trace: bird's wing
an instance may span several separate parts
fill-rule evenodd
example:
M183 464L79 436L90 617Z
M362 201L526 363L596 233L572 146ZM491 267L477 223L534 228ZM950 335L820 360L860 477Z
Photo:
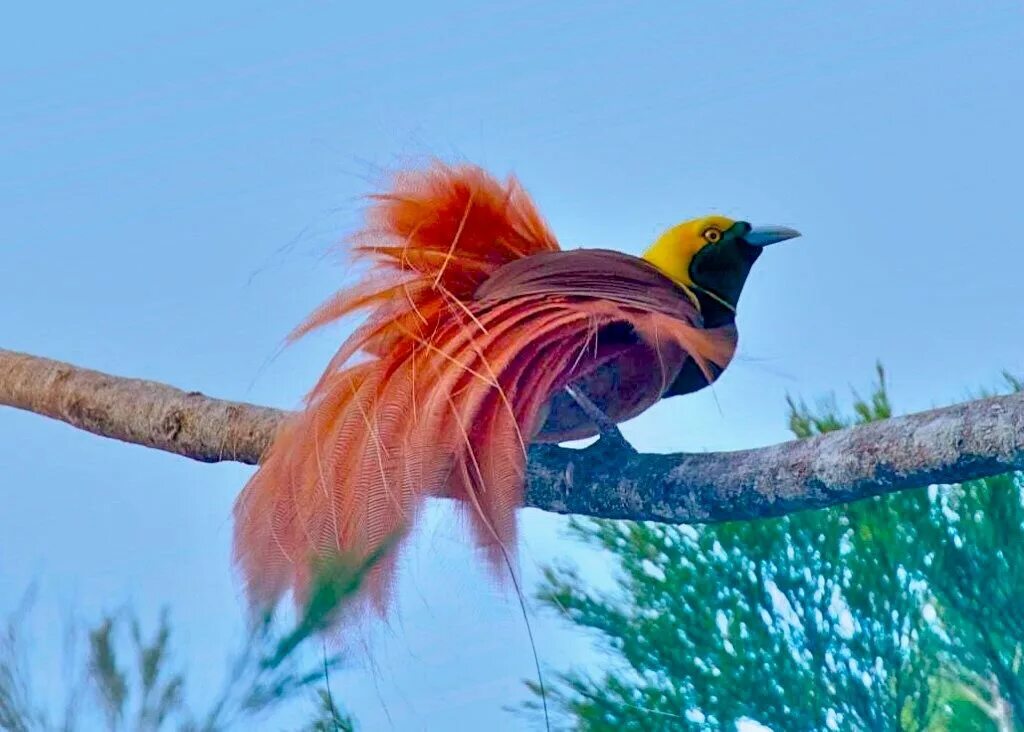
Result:
M542 253L503 265L482 284L475 295L483 301L529 297L557 299L566 303L609 302L620 306L623 320L607 323L593 333L586 356L582 359L571 382L615 422L624 421L644 411L660 399L677 392L682 382L708 383L720 373L731 357L736 341L734 328L717 329L696 359L673 338L645 340L628 320L636 313L657 313L698 328L703 324L692 295L645 260L617 251L596 248ZM596 435L599 428L564 389L553 393L547 405L547 415L534 441L557 442Z

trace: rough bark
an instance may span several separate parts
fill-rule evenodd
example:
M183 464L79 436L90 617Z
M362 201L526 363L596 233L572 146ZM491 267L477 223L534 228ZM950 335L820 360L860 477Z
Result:
M962 481L1024 468L1024 392L1013 395L989 398L851 428L813 438L735 452L664 455L637 453L606 439L584 450L537 444L530 449L526 504L543 510L603 517L674 522L712 522L773 516L931 484ZM114 376L39 357L0 349L0 403L56 419L96 434L209 462L227 460L255 464L288 412L250 404L220 400L155 382Z

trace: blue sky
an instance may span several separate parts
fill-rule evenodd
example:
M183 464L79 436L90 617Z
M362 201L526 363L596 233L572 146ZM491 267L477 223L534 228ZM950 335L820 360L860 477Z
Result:
M344 266L324 253L358 222L359 199L385 171L434 154L518 174L566 246L610 247L638 253L668 224L713 211L758 223L796 225L805 237L773 249L759 262L740 304L741 357L711 391L663 403L625 427L641 450L736 449L785 439L784 397L867 385L876 358L888 365L897 406L911 411L961 397L971 388L994 383L1001 369L1024 370L1020 273L1024 268L1020 124L1024 102L1024 11L1019 2L958 3L526 2L341 3L300 2L19 4L5 10L0 42L0 345L226 397L290 408L318 374L344 331L321 333L275 357L282 336L345 277ZM209 466L89 436L33 416L3 410L0 414L0 612L14 606L28 582L38 580L44 606L90 614L131 601L147 616L170 604L202 699L240 625L241 603L228 563L231 501L251 471L238 465ZM532 664L518 608L475 571L456 527L438 519L412 550L397 620L377 652L375 671L358 667L337 677L336 691L369 729L453 729L455 724L522 728L502 707L517 700ZM528 510L522 557L530 577L543 562L581 555L558 534L563 519ZM555 619L538 617L542 661L559 666L592 658L582 640Z

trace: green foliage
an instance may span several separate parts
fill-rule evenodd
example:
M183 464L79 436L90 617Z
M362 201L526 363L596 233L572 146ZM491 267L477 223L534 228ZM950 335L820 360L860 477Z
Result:
M759 521L703 526L677 526L574 519L570 531L585 542L616 555L619 570L614 592L590 590L571 567L549 568L539 598L576 624L594 630L609 656L609 666L598 675L571 668L560 673L548 698L562 711L566 727L582 730L671 730L732 729L740 719L753 719L776 730L1010 730L1024 718L1024 648L1024 483L1019 475L1006 475L956 486L926 487L822 510ZM869 398L854 395L852 415L841 414L833 397L813 407L789 398L789 424L794 435L801 438L891 416L892 410L881 366ZM1020 381L1007 377L1009 388L1020 388Z
M349 601L354 599L358 590L372 567L390 552L395 543L393 539L383 542L366 560L357 563L345 556L335 556L318 558L314 567L312 586L303 612L295 628L278 642L275 652L261 663L268 668L276 668L284 660L290 657L296 648L305 641L329 626L349 605Z
M329 686L317 690L318 705L316 717L304 728L303 732L354 732L355 728L352 720L341 712L333 698Z
M28 675L24 673L26 662L22 647L20 632L24 619L32 604L33 592L30 591L8 621L0 639L0 730L12 732L29 732L38 728L46 722L46 715L35 702Z
M229 666L229 673L213 704L203 713L194 712L187 703L185 673L174 669L171 627L167 613L162 614L154 634L147 640L136 617L126 612L106 615L88 633L88 647L84 659L68 658L69 666L82 666L83 672L71 686L63 719L55 722L46 712L44 704L35 699L30 682L32 676L21 635L31 601L31 595L10 619L0 642L0 730L15 732L94 729L93 717L98 716L107 730L210 732L231 729L252 729L254 724L285 704L307 696L315 703L310 723L303 729L313 732L353 732L355 723L341 711L330 691L329 672L339 667L343 659L339 654L328 655L324 644L315 645L316 664L309 665L300 649L309 646L336 616L350 606L364 579L386 548L361 563L341 556L318 564L310 597L294 627L282 634L271 613L259 618ZM93 709L81 707L83 697L96 701Z
M852 419L844 416L839 411L834 395L820 401L816 409L810 408L802 398L798 403L793 397L786 397L789 410L789 427L794 436L801 439L815 435L839 430L852 425L884 420L892 416L892 409L885 380L884 367L879 362L876 366L876 383L869 398L865 401L855 390L852 410L854 415Z
M184 678L181 674L168 672L170 631L168 615L164 613L160 618L158 628L152 640L148 643L143 639L140 625L134 617L129 619L131 648L128 654L135 657L135 663L130 672L121 667L122 651L117 634L123 624L118 616L106 616L89 634L89 648L87 670L87 678L99 701L108 729L122 729L133 716L135 721L130 728L141 730L160 730L183 706ZM129 702L135 702L137 707L135 714L130 713Z

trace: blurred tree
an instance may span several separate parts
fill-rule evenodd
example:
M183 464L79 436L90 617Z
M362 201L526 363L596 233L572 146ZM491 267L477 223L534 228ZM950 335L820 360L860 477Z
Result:
M609 666L597 674L571 668L560 672L547 691L570 729L586 730L672 730L733 729L740 720L752 720L776 730L1024 730L1024 502L1024 482L1018 473L958 485L926 487L831 508L759 521L703 526L681 526L573 519L570 533L619 559L615 591L592 590L571 566L548 568L540 600L596 634L609 656ZM842 415L833 397L814 406L789 399L789 429L801 438L892 415L882 367L869 398L855 397L852 417ZM1019 390L1022 382L1007 376L1009 387Z
M310 597L294 628L283 634L269 613L254 624L240 652L233 659L222 688L209 708L201 713L187 705L185 674L174 667L169 619L164 613L152 637L146 639L136 618L128 611L107 615L89 630L86 653L76 655L74 643L67 644L65 664L71 672L63 708L58 716L46 708L54 702L52 692L44 699L34 694L32 668L25 651L23 631L32 602L31 592L0 633L0 731L9 732L75 731L102 727L112 731L157 732L217 732L230 729L252 729L280 707L307 696L316 703L305 732L353 732L355 723L339 709L330 691L329 672L343 661L339 654L327 655L318 643L312 653L300 653L320 630L328 626L335 614L349 611L361 581L386 547L360 565L340 558L319 564ZM53 690L55 679L48 679L47 690ZM310 655L319 660L310 665Z

